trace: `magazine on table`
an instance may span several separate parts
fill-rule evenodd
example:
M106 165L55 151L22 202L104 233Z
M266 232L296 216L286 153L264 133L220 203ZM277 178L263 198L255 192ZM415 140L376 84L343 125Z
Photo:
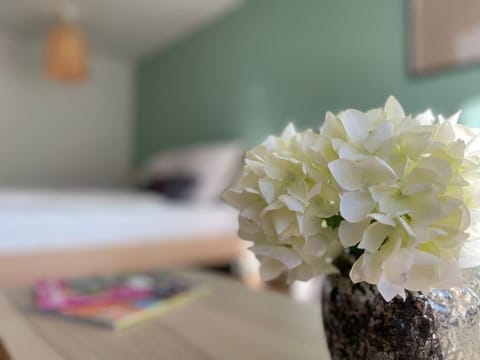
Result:
M78 320L105 326L117 330L123 329L135 324L142 322L188 302L204 294L207 290L203 284L195 283L171 272L165 271L156 271L154 272L139 272L110 276L98 276L69 280L64 279L44 280L37 281L34 287L35 301L35 309L42 313L60 316L67 319Z

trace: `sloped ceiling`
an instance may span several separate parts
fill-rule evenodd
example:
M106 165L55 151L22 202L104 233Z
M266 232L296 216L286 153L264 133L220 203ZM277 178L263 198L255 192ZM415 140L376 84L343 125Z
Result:
M232 10L241 3L241 0L77 0L76 4L79 10L79 23L85 30L89 39L93 46L101 48L132 58L137 58L164 47L183 36L214 19ZM0 29L5 29L27 35L45 35L49 27L55 20L63 4L63 0L0 0Z

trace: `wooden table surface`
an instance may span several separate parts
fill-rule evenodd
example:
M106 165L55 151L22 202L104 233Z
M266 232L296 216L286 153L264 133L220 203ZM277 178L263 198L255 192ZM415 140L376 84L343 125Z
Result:
M90 360L129 359L204 360L253 360L266 359L329 360L321 324L320 310L316 306L296 303L284 295L268 292L255 292L238 283L223 277L206 273L189 272L185 275L195 279L201 279L211 288L208 294L158 317L120 332L116 332L86 324L46 316L26 311L32 302L28 291L11 291L0 294L0 338L12 358L20 360L43 359L48 360L67 359Z

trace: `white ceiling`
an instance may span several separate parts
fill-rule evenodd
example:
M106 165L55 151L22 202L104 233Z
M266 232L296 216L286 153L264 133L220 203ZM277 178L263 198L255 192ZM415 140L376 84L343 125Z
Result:
M133 58L137 58L141 56L165 47L176 39L189 33L217 17L230 11L240 4L242 0L76 0L79 10L79 23L85 30L92 45L110 51ZM64 0L0 0L0 28L18 32L27 35L44 35L55 19Z

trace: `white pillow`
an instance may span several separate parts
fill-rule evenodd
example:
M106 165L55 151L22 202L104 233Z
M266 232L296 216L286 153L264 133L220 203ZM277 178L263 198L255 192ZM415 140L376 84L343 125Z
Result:
M243 147L236 141L228 142L213 143L169 150L156 155L147 162L143 173L150 179L162 178L179 175L195 177L195 185L192 194L192 199L200 201L207 201L218 200L223 192L233 181L242 169L242 161L245 151Z

